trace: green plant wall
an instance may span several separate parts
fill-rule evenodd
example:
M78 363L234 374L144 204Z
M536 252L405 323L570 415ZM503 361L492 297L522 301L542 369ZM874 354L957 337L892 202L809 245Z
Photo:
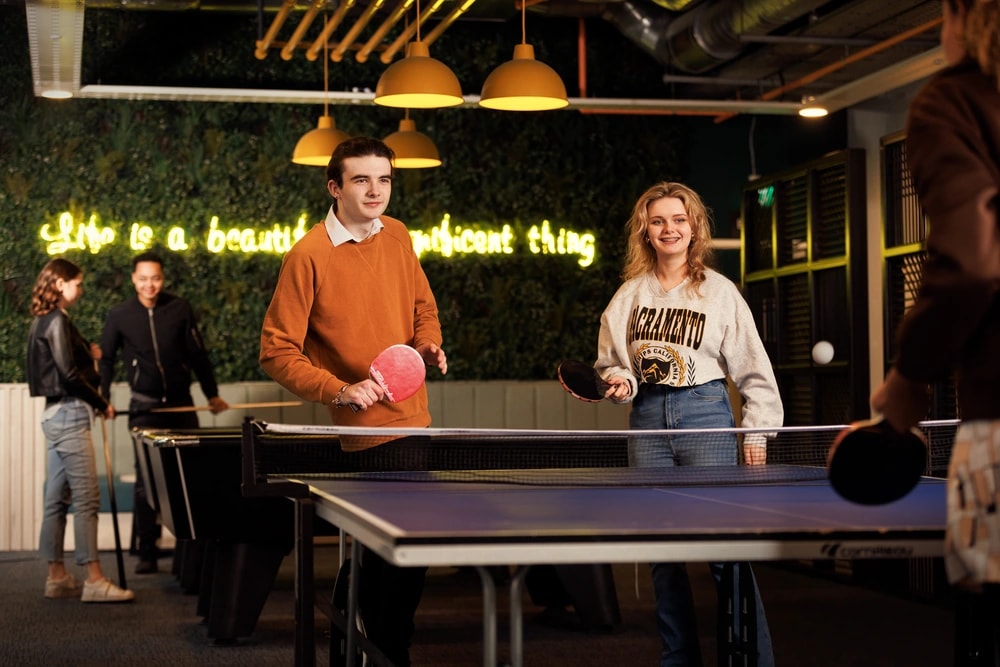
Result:
M683 179L693 123L668 116L589 115L576 112L514 113L456 109L412 112L419 129L434 139L446 163L435 170L398 170L388 213L418 230L433 227L447 212L456 223L531 225L549 219L554 226L593 231L598 238L596 262L584 270L570 257L535 256L428 258L423 263L439 303L451 379L536 379L553 377L556 364L566 358L593 359L601 311L618 286L624 240L623 225L638 194L659 179ZM67 210L82 220L94 215L127 239L131 223L143 222L162 236L174 224L187 228L191 239L204 238L214 215L222 225L265 229L275 224L291 224L305 213L311 225L323 219L329 204L322 169L290 164L289 155L299 135L314 127L321 108L302 105L85 100L53 101L33 97L23 7L0 6L0 35L8 55L0 67L0 382L23 382L29 296L34 279L48 257L38 228ZM252 57L255 22L247 18L219 18L212 37L230 40L228 49L211 48L195 22L181 30L182 15L87 10L85 80L153 85L217 85L309 88L322 85L316 65L299 56L287 64L274 55L262 62ZM257 363L259 329L281 264L278 254L212 254L198 245L181 254L164 248L169 289L193 301L221 382L266 380ZM85 296L72 313L84 335L97 339L108 307L134 293L128 276L132 249L119 242L97 252L70 250L63 254L85 268ZM453 64L466 90L476 90L492 67L510 58L517 32L495 26L473 27L465 40L435 44L434 55ZM590 70L595 95L662 95L662 90L642 92L654 64L641 59ZM386 136L397 127L401 111L361 105L330 107L339 127L354 135ZM575 21L556 25L545 44L535 44L539 58L551 61L566 81L575 80ZM349 60L330 76L331 84L373 86L384 66L376 60L362 65ZM158 57L154 81L135 64ZM157 36L169 30L176 43L166 52ZM739 182L732 184L733 200L739 197ZM618 49L626 60L636 49Z

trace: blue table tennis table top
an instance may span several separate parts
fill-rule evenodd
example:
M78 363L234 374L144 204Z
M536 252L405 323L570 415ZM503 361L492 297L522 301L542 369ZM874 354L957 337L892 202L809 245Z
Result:
M317 514L398 566L410 566L669 561L906 558L942 555L945 525L945 480L926 477L907 497L883 506L861 506L839 498L825 479L792 482L713 485L613 486L540 485L443 481L430 482L300 478L310 486Z

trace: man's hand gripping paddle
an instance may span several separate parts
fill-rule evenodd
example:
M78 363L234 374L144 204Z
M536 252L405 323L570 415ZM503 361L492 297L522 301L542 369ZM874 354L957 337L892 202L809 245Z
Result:
M923 436L915 430L900 434L885 421L870 420L853 424L838 435L828 453L827 466L830 483L838 494L849 501L865 505L879 505L893 502L904 497L915 487L923 473L927 462L927 445Z
M561 363L557 370L559 380L563 388L577 399L588 402L599 402L605 398L605 394L611 385L603 380L592 366L584 362L576 360L569 360Z
M374 358L369 367L369 377L383 389L387 401L400 402L414 395L424 383L426 375L426 366L419 352L407 345L397 344L385 349ZM356 412L361 408L354 404L349 404L353 411Z

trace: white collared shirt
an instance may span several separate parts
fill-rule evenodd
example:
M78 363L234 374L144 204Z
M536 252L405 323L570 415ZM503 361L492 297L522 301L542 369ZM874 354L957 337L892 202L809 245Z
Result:
M335 248L336 247L348 242L358 242L363 240L380 232L385 227L379 217L374 220L368 237L360 238L356 237L348 231L337 217L331 204L325 222L325 226L329 237Z

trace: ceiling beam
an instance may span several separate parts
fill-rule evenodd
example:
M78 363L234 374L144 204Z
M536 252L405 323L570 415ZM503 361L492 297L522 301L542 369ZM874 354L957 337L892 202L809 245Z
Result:
M829 92L815 96L815 104L825 107L830 113L849 107L931 76L947 65L942 47L938 47L846 84Z
M374 93L362 91L354 92L258 89L182 87L89 84L81 87L78 94L81 98L180 101L266 103L306 104L373 105ZM745 100L595 98L569 98L569 109L604 110L655 111L685 113L735 113L785 115L795 115L802 104L792 102ZM468 108L478 107L479 95L466 95L462 106Z

